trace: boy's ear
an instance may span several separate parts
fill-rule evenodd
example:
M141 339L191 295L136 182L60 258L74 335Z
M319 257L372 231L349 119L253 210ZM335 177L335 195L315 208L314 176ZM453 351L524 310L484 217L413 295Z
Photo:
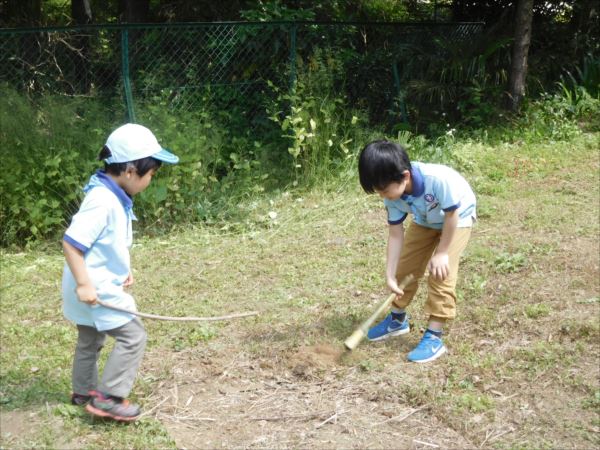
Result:
M136 173L137 172L135 167L132 165L127 165L125 172L126 176L128 176L128 177Z
M403 180L410 181L411 177L411 172L408 170L404 170L406 171L402 172L403 178L404 176Z

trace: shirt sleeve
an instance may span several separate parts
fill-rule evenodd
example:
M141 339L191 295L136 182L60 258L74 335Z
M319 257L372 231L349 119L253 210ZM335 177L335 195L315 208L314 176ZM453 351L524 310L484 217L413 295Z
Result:
M106 203L103 199L102 193L97 189L92 189L84 199L79 210L73 217L70 225L66 231L63 239L67 242L85 253L98 238L106 227L108 222L109 209Z
M387 210L388 224L392 225L396 225L402 223L406 218L408 214L406 211L401 210L398 206L391 202L384 200L384 204Z

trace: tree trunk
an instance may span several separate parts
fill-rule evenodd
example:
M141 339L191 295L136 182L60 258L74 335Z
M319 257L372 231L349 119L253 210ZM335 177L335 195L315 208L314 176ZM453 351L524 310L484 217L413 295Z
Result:
M90 6L89 0L71 0L71 10L72 18L75 24L80 25L88 24L92 22L92 14Z
M120 0L120 16L121 22L126 23L143 23L147 21L149 13L150 4L150 0Z
M92 86L92 80L90 66L91 45L89 32L83 31L74 34L71 38L73 53L72 59L74 63L74 68L75 74L73 78L73 84L74 94L89 94ZM73 22L78 25L86 25L92 23L92 13L89 0L71 0L71 12Z
M533 4L534 0L519 0L517 4L511 67L509 79L508 104L509 108L514 112L518 112L523 98L525 94L528 54L531 38L533 10Z

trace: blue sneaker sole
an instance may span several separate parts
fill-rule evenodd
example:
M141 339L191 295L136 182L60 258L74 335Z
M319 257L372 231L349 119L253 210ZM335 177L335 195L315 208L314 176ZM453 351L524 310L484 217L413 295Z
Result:
M410 332L410 327L407 327L407 328L391 332L376 338L369 338L367 335L367 340L373 342L384 340L389 338L402 335L407 334Z
M417 363L425 363L430 362L438 358L443 355L447 351L445 346L442 346L435 354L428 358L427 359L415 360L408 358L409 361Z

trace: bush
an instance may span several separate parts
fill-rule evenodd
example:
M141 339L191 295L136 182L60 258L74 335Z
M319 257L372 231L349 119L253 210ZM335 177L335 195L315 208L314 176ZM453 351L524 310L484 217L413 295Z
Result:
M0 242L1 246L14 245L23 245L33 240L57 237L66 222L77 208L81 195L81 187L95 167L94 161L100 149L105 124L101 130L98 125L110 123L110 113L100 105L83 99L72 99L46 96L37 107L24 97L7 87L0 87L1 94L4 99L0 107L0 136L3 143L0 156L3 167L3 173L0 179L0 197L2 201L0 212L1 229Z
M297 91L291 96L274 90L263 98L274 120L251 127L239 110L222 108L220 93L205 91L202 99L203 109L175 110L161 96L147 99L136 108L139 122L153 130L160 143L173 150L181 159L180 164L163 166L147 190L135 198L135 209L140 221L137 229L156 232L170 230L173 226L200 222L246 227L249 220L242 204L262 194L292 184L305 186L330 179L343 170L354 171L354 156L366 140L360 112L353 111L340 99L326 94L332 91L324 63L315 59L312 71L301 73ZM4 87L0 133L3 141L2 159L5 172L0 182L2 234L0 244L21 246L34 241L60 238L82 199L82 187L93 172L103 165L95 159L109 132L121 124L108 107L98 100L47 95L37 104L9 88Z
M541 139L562 140L568 140L580 134L584 130L597 132L600 128L600 123L597 118L600 117L600 96L593 97L583 85L562 82L557 84L558 88L555 92L544 93L538 99L526 101L520 114L516 115L501 113L497 116L497 124L483 126L468 133L476 139L491 143L518 141L533 143Z
M298 70L298 79L293 93L283 93L270 83L278 98L269 107L271 120L279 126L283 142L292 158L290 166L293 170L293 184L311 185L334 177L349 167L354 171L354 160L360 148L366 144L373 130L367 128L367 112L350 107L347 100L340 92L344 92L343 88L336 86L340 81L341 63L330 52L317 49L305 64L300 62Z
M120 104L120 100L104 105L100 100L47 95L37 104L9 87L0 87L0 93L5 100L0 107L0 135L3 143L1 157L4 171L0 183L1 246L22 246L35 241L60 238L78 207L83 196L82 188L94 171L103 166L96 158L110 131L123 123L111 112L110 105ZM242 214L238 206L241 200L277 186L282 177L276 143L265 144L244 125L238 124L235 130L236 111L221 110L217 113L207 110L180 112L167 108L159 99L153 99L139 109L139 121L153 130L160 142L181 157L181 163L173 166L164 165L148 189L135 199L135 208L140 221L138 228L160 230L170 229L174 225L201 221L212 223L233 220ZM288 168L291 173L291 158L288 154Z
M306 61L299 60L296 89L291 93L277 89L273 83L259 92L266 112L254 115L240 107L224 107L221 92L207 90L189 94L201 96L202 108L178 110L169 101L168 94L143 99L136 108L140 122L153 130L160 142L181 157L180 164L163 167L147 190L134 200L142 229L146 231L170 230L173 226L200 222L245 228L254 225L247 212L253 200L264 193L293 186L305 187L356 175L356 155L367 142L383 136L383 132L368 125L366 107L351 107L346 96L340 61L330 52L316 49ZM110 108L122 103L120 99L104 102L100 99L46 95L37 104L7 86L0 86L0 94L5 100L0 106L0 137L4 145L0 151L4 170L0 182L0 246L22 246L33 241L59 238L78 208L82 195L81 188L95 169L102 166L95 159L109 132L123 122ZM457 136L473 136L478 140L517 141L532 142L542 139L567 140L580 133L581 125L597 130L600 113L600 99L589 92L586 82L579 86L573 79L561 83L557 92L526 103L520 116L506 116L504 123L468 131L451 128L445 121L438 127L436 139L401 131L391 138L406 146L412 159L449 164L460 170L468 170L472 163L454 152ZM487 121L496 114L484 109L485 101L473 94L477 102L470 107L479 119L468 122ZM588 65L581 80L595 79L596 68Z
M180 157L180 163L173 166L167 165L160 170L150 186L136 200L136 208L144 224L150 224L154 228L168 229L174 225L198 222L213 223L235 221L241 217L239 202L243 199L276 188L284 177L282 168L291 168L281 157L282 151L277 150L277 142L283 146L283 139L277 138L275 142L268 142L269 134L258 127L254 128L244 120L242 112L221 105L222 96L215 92L207 91L201 94L203 109L177 111L170 108L167 102L159 97L145 103L138 116L140 122L152 129L161 143Z

